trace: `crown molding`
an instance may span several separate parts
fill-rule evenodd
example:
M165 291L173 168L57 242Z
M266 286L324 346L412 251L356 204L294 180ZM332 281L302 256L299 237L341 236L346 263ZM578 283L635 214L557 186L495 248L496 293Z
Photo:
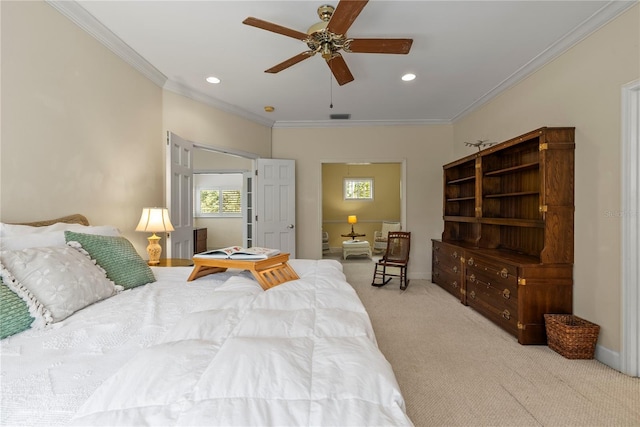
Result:
M268 127L273 127L274 121L262 117L233 105L204 94L183 84L168 79L164 86L164 89L178 94L208 105L229 113L245 118L249 120Z
M168 78L123 41L75 1L69 0L60 1L52 0L44 0L51 6L97 40L130 65L140 72L158 86L162 87Z
M518 70L463 110L451 119L452 123L464 117L479 108L502 92L510 88L538 70L606 24L631 7L638 3L638 0L630 1L612 0L605 5L576 27L564 37L554 43Z
M329 120L307 121L278 121L274 123L273 128L326 128L349 127L393 126L414 126L437 125L449 125L453 123L449 120L429 119L423 120Z
M450 119L418 120L355 120L287 121L273 121L207 95L179 83L170 80L156 68L88 12L74 0L45 0L45 2L72 21L153 82L160 87L268 127L277 128L314 128L339 127L430 125L451 124L476 110L502 92L510 88L532 74L601 27L637 3L637 0L631 1L612 0L575 28L563 38L559 40L460 112Z

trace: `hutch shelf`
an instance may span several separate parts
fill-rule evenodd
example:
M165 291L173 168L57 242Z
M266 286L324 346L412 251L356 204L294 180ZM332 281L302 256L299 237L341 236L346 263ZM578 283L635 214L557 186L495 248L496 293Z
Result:
M572 313L573 262L574 250L574 175L575 129L571 127L544 127L501 143L443 166L443 211L444 229L441 240L432 240L432 281L515 336L521 344L546 344L544 313Z

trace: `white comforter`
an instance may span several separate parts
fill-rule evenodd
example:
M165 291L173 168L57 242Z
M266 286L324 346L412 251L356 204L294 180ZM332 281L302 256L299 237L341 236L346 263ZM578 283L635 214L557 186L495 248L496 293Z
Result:
M119 295L75 314L56 329L37 333L33 330L5 340L2 345L2 424L54 424L101 425L411 425L392 369L378 349L368 316L353 289L345 280L339 263L332 261L291 260L292 265L301 278L265 291L246 274L234 276L213 275L185 284L188 269L156 269L160 282L123 293L134 297L133 303ZM99 308L108 304L110 315L129 319L112 322ZM174 280L161 278L173 270L182 271ZM74 317L84 314L86 326ZM136 330L143 342L137 343Z

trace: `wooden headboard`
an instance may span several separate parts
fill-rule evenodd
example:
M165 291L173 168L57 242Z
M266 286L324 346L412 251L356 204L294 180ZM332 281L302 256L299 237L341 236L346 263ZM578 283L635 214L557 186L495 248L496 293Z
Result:
M21 225L25 225L37 227L51 225L57 223L80 224L87 226L90 225L88 219L84 216L80 214L74 214L55 219L49 220L40 221L24 223L15 223Z

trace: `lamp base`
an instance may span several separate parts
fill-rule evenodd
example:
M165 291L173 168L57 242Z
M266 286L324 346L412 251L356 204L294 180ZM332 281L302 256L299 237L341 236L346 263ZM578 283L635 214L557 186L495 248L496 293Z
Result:
M155 265L159 264L160 256L162 251L162 247L157 243L162 239L153 232L153 236L148 237L149 244L147 247L147 251L149 256L149 260L148 265Z

